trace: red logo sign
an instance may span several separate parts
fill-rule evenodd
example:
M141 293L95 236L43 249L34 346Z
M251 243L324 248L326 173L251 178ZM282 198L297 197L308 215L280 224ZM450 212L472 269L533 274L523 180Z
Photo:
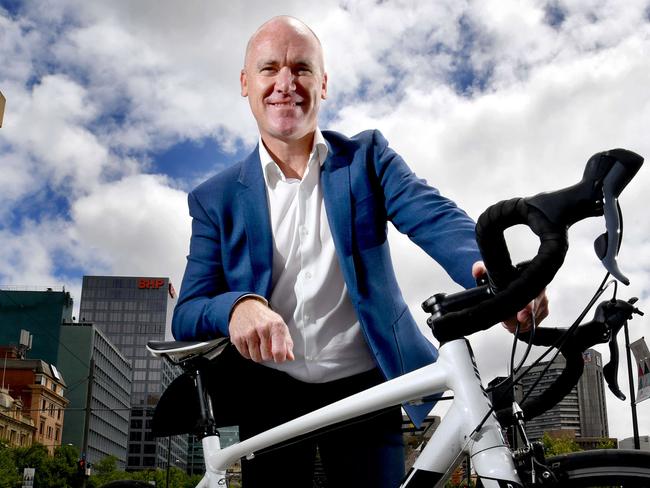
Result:
M138 281L138 289L159 289L164 285L165 281L161 279L140 278Z

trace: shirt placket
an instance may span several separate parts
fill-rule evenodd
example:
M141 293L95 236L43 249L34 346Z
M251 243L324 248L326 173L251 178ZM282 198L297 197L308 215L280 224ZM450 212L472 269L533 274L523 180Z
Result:
M314 173L313 160L301 183L299 193L299 225L298 229L301 254L301 267L300 280L302 291L300 318L305 346L305 362L309 370L317 354L312 328L310 326L312 318L312 310L314 267L314 251L311 247L311 229L313 229L313 211L310 196L314 185L313 181Z

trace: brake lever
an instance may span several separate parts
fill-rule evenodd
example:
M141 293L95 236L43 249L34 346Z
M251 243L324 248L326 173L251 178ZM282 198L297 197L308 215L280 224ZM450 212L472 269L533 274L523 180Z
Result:
M604 154L606 156L615 158L616 162L603 180L602 188L603 196L603 208L606 224L606 232L596 239L594 243L596 253L606 269L617 279L626 285L629 285L629 280L620 270L616 261L616 257L621 246L622 232L622 213L618 201L618 197L622 191L641 166L644 159L634 153L621 149L614 149Z
M525 199L528 204L538 209L553 223L567 228L580 220L589 217L604 215L605 219L606 232L598 237L594 242L595 252L607 270L617 279L628 286L629 280L619 269L616 259L621 244L622 230L622 221L618 197L622 191L639 170L644 160L639 154L623 149L612 149L592 156L586 164L582 180L573 186L550 193L542 193Z
M609 342L610 360L603 368L603 375L612 393L621 400L625 400L626 396L622 392L618 384L618 374L619 352L617 338L617 334L626 323L631 319L633 314L644 315L635 305L639 298L633 297L627 301L616 299L610 300L600 303L596 311L595 320L606 324L609 336Z

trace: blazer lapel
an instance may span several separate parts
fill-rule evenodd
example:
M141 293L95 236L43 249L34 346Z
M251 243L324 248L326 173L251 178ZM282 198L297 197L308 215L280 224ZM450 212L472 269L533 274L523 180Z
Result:
M352 211L350 177L350 163L349 156L340 148L335 148L332 144L328 144L330 150L321 172L321 182L324 201L327 211L327 216L339 261L350 292L357 289L357 278L354 269L354 259L352 253L352 222L353 218Z
M260 162L258 148L256 148L243 163L239 181L245 188L237 195L242 209L246 230L253 275L253 281L256 292L268 298L270 294L272 282L272 234L265 183Z

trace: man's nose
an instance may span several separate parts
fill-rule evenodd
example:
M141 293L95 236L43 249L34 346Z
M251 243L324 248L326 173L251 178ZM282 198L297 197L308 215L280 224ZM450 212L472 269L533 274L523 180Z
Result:
M276 90L283 92L295 91L294 75L290 68L285 66L280 69L277 76L276 81Z

